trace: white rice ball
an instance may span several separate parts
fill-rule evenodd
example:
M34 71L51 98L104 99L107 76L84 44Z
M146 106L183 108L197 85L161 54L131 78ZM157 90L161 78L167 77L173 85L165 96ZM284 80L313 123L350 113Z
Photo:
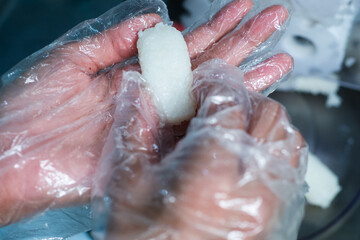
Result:
M139 33L139 38L137 45L139 56L139 60L143 76L147 83L147 86L153 94L154 101L159 113L162 113L164 120L172 124L178 124L185 120L189 120L195 113L195 103L191 95L190 90L193 78L192 77L191 64L186 43L181 33L173 27L160 23L154 27Z
M325 209L329 207L334 199L341 190L341 186L339 185L339 181L336 175L323 163L321 161L317 156L309 152L308 165L308 169L306 174L305 179L309 186L309 192L305 195L308 202L312 205L318 206Z

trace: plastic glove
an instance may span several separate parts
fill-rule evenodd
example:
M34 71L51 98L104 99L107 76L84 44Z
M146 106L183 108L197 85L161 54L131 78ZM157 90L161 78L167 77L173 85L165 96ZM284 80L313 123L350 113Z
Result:
M95 169L113 121L115 97L122 80L122 73L126 64L120 64L136 54L137 31L153 26L162 19L167 22L166 8L162 2L157 0L138 1L134 0L125 2L96 19L80 24L53 43L21 62L2 77L3 86L0 97L0 225L8 224L43 210L88 202ZM194 67L206 59L218 57L226 59L229 63L238 64L253 50L269 37L289 17L285 8L278 6L273 6L260 13L238 30L228 35L250 10L252 6L251 0L236 0L227 5L207 23L190 32L186 37ZM285 54L279 54L267 60L245 75L245 82L249 88L259 91L264 89L287 74L292 69L292 58ZM136 65L126 65L126 69L139 69Z
M115 120L102 156L95 183L93 208L95 212L98 227L96 236L103 238L99 233L102 227L107 225L105 239L195 239L296 239L299 225L303 217L305 185L304 177L307 155L307 148L301 135L290 123L286 112L280 104L261 95L247 91L243 84L243 74L239 69L219 60L213 60L200 65L194 72L194 82L193 93L199 107L197 115L191 122L185 137L178 143L174 151L162 158L160 152L167 151L167 144L171 137L154 116L141 75L132 71L124 74L123 85L115 115ZM109 202L102 202L107 195ZM108 222L104 224L104 214Z

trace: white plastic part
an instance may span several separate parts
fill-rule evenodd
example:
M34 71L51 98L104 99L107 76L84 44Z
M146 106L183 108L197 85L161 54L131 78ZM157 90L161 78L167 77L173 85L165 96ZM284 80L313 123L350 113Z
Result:
M329 0L325 2L321 0L290 0L295 7L290 23L284 36L280 42L278 48L289 53L294 59L294 73L299 75L328 74L341 70L349 35L350 35L354 20L358 12L359 0Z
M306 174L305 179L309 186L309 192L305 195L307 200L309 204L313 205L318 206L325 209L329 207L334 199L341 190L337 176L324 164L321 161L317 156L309 152L308 163L308 169Z
M191 64L186 43L181 33L171 26L160 23L154 27L139 33L139 39L137 43L139 54L139 61L141 66L142 74L146 81L148 87L152 93L155 104L162 118L167 122L173 124L178 124L191 118L195 113L195 104L191 96L190 89L192 82L192 77Z

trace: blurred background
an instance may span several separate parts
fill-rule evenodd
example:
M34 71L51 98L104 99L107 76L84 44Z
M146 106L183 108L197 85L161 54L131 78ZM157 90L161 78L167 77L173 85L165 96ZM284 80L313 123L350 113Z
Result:
M278 51L287 51L295 57L295 67L292 77L282 84L281 90L269 95L286 106L296 127L300 129L307 141L311 150L339 179L342 189L328 209L308 205L298 239L325 239L334 240L343 239L354 240L360 239L360 96L360 25L359 0L287 0L288 5L293 7L293 16L287 30L278 46ZM52 42L68 30L86 19L95 18L121 2L121 0L0 0L0 76L24 58ZM30 221L25 221L15 225L0 229L0 239L35 239L35 237L46 239L53 237L48 231L54 225L59 225L54 236L59 237L64 234L68 236L77 232L88 231L91 224L91 215L88 205L75 210L71 209L60 210ZM172 20L186 27L196 20L211 4L212 0L166 0ZM58 218L67 215L69 223L60 226ZM81 234L69 239L90 239L89 234ZM258 2L269 0L254 0Z

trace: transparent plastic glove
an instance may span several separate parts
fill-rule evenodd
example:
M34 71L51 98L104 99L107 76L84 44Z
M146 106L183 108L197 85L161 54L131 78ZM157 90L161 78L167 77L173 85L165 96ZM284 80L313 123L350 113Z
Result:
M123 101L115 97L121 84L124 69L139 70L137 64L130 65L122 64L126 60L135 56L137 35L139 31L152 26L161 21L169 22L165 4L159 0L130 0L116 7L98 18L80 24L53 43L22 61L1 78L3 86L0 95L0 225L5 225L44 210L88 202L95 169L112 125L115 103L119 104ZM252 17L247 24L236 27L253 6L251 0L235 0L228 3L207 22L186 33L186 39L194 68L203 61L212 58L222 58L230 63L239 65L246 56L275 32L282 30L281 25L288 17L288 11L282 6L272 6ZM292 58L285 54L278 54L261 63L245 74L245 83L248 88L257 91L263 90L286 75L292 68ZM133 113L127 112L131 118Z
M213 60L200 65L194 72L194 80L193 93L199 107L197 115L191 122L185 137L179 141L175 149L164 157L162 155L172 140L154 116L148 99L149 93L144 89L142 77L138 73L130 72L124 74L123 86L118 98L122 100L115 111L115 120L107 146L103 153L94 191L94 209L97 216L97 225L106 229L106 235L98 238L115 239L246 239L296 239L299 225L303 215L305 185L304 174L306 167L307 148L301 135L290 123L286 112L280 104L261 95L247 91L243 83L243 75L240 70L219 60ZM133 115L120 115L124 112L132 112ZM103 223L106 215L107 222Z
M168 22L165 4L160 1L131 1L118 6L96 19L85 22L77 26L55 42L24 60L2 77L3 86L0 95L0 227L45 209L89 202L93 173L112 122L113 100L121 81L121 70L109 72L106 69L135 55L138 31L151 27L163 19Z

